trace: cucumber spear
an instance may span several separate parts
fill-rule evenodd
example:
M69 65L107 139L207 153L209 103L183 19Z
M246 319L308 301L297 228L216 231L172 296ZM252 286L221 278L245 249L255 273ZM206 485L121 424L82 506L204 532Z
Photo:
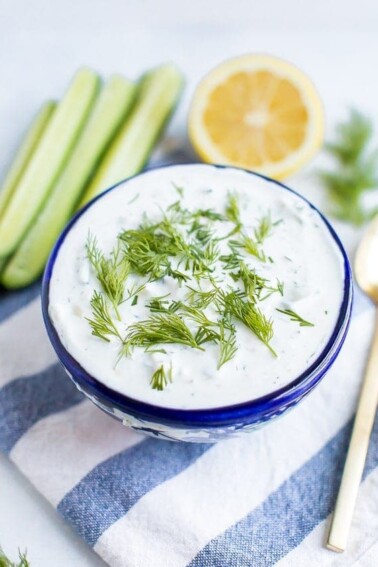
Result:
M49 254L54 243L70 217L83 189L107 146L117 130L125 119L133 103L136 87L133 83L116 74L109 81L102 90L84 129L65 168L43 208L33 224L27 232L21 244L9 261L1 277L2 283L9 288L15 288L22 287L30 283L39 276L43 269Z
M15 189L20 180L23 173L37 147L56 108L56 101L47 101L41 108L33 120L22 141L4 180L3 181L0 188L0 218L6 207Z
M81 202L81 206L106 189L118 182L139 172L147 161L157 139L169 117L175 107L182 89L183 79L181 74L176 67L170 64L166 64L159 67L150 72L143 78L137 102L129 119L119 133L107 152L99 168L85 193Z
M0 222L0 258L10 255L16 248L28 228L33 222L58 176L62 170L79 133L83 127L96 96L100 85L99 75L88 69L82 69L75 76L68 90L53 116L42 139L11 198Z

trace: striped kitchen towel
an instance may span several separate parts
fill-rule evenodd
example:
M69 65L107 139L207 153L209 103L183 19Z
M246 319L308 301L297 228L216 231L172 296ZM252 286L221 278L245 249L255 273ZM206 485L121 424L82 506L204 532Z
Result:
M330 513L333 509L351 428L351 422L373 325L373 307L357 292L350 332L340 355L332 370L305 401L283 418L252 434L213 445L183 444L146 438L130 430L103 413L77 391L60 366L46 336L40 309L39 284L21 292L0 293L0 448L77 531L110 565L120 567L265 567L276 565L297 567L351 565L372 566L378 563L378 421L375 426L347 552L337 555L323 548Z

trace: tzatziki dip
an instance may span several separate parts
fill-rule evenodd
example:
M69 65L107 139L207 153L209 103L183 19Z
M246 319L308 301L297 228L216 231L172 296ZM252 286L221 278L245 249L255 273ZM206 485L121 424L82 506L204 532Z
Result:
M298 377L316 361L332 336L339 315L344 289L343 257L325 222L305 200L278 184L241 170L204 165L181 165L152 170L128 180L106 193L89 206L72 225L58 251L49 286L49 315L64 347L89 374L112 389L134 399L169 408L192 409L222 407L250 401L285 386Z

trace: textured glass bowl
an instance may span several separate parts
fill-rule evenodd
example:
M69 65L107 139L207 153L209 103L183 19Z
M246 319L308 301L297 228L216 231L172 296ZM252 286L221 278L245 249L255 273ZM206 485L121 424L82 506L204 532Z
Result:
M80 211L69 223L59 238L52 252L45 270L42 289L42 304L44 320L50 340L67 373L78 388L102 410L136 430L163 439L169 439L193 442L212 442L253 430L280 416L300 402L319 382L334 362L345 339L351 315L353 289L350 265L343 247L333 228L319 211L305 199L281 183L252 172L248 172L293 193L306 202L316 211L338 247L344 266L344 294L335 328L326 346L315 362L304 372L285 386L262 397L231 406L207 409L183 410L159 407L151 404L136 400L111 389L85 371L64 347L60 340L49 315L49 287L56 259L60 248L64 243L65 237L80 217L92 203L103 197L100 195ZM106 193L123 184L128 184L126 180L109 189Z

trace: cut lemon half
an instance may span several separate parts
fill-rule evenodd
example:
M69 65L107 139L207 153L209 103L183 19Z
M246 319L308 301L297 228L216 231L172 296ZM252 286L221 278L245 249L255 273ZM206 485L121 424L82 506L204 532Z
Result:
M282 179L295 172L313 156L322 144L324 129L324 116L322 104L316 89L308 77L296 67L278 58L266 55L245 55L225 62L211 71L199 84L194 94L189 114L189 136L194 147L201 158L206 162L232 165L254 170L278 179Z

